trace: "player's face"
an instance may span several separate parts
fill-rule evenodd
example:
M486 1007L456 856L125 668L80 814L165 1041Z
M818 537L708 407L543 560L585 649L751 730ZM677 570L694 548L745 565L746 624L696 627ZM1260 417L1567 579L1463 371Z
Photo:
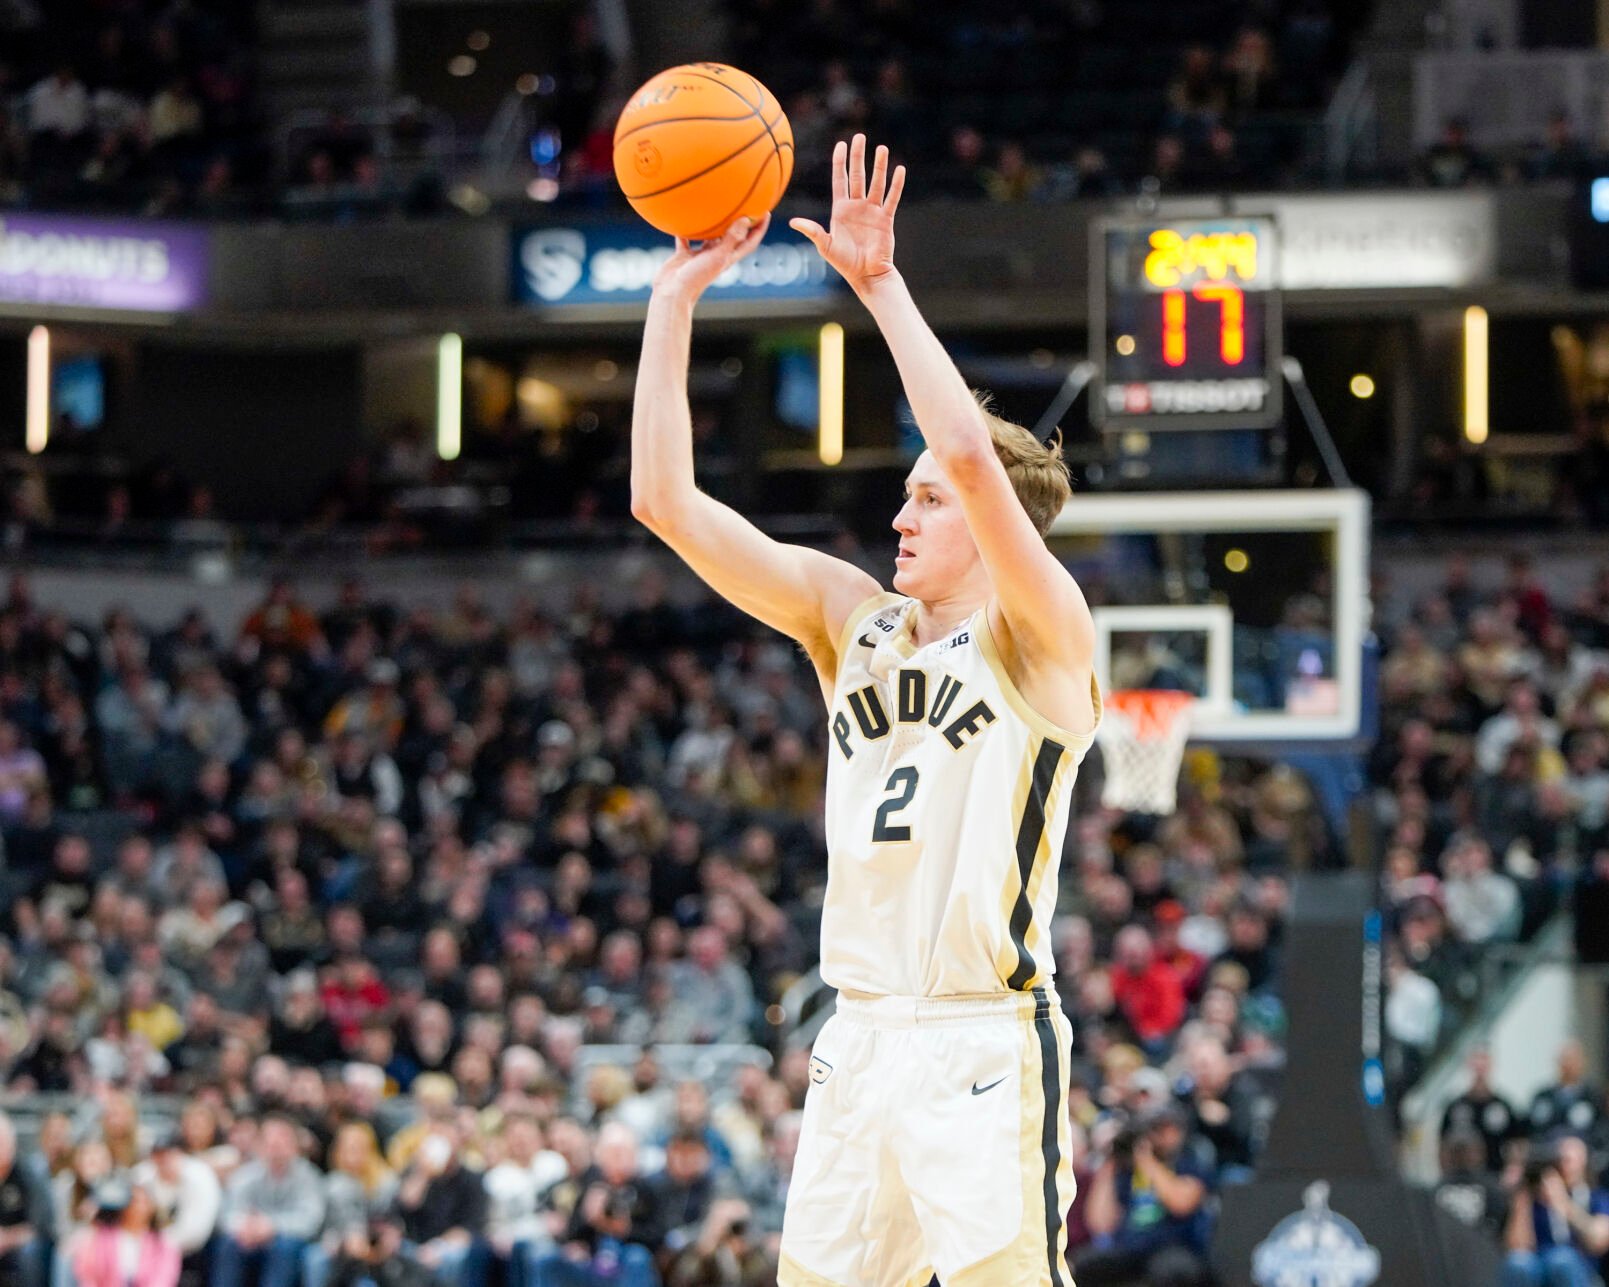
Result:
M935 600L951 593L973 571L979 557L955 489L929 452L922 453L907 478L905 502L892 523L900 538L893 585L896 590L922 600Z

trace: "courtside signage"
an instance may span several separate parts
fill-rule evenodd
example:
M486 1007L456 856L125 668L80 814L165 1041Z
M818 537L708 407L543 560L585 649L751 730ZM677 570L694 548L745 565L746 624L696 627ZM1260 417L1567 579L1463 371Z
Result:
M148 222L8 214L0 219L0 302L147 312L179 312L199 307L206 299L209 238L205 230Z
M649 297L654 276L673 251L671 242L645 225L546 226L515 231L513 239L513 283L516 302L545 306L644 303ZM706 298L740 301L806 301L824 298L834 290L834 275L809 242L785 229L771 232L753 253L715 281Z
M1370 1245L1355 1223L1331 1210L1329 1203L1330 1185L1321 1179L1304 1190L1304 1211L1283 1219L1253 1251L1252 1276L1258 1287L1371 1287L1379 1278L1382 1267L1380 1250Z

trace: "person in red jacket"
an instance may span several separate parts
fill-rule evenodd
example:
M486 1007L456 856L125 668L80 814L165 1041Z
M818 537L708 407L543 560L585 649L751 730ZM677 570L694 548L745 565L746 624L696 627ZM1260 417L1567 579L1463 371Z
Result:
M1154 1053L1182 1023L1187 1007L1183 986L1175 969L1157 958L1148 932L1139 926L1128 926L1117 935L1114 951L1114 963L1110 974L1111 988L1117 1007L1142 1045Z
M1187 918L1186 908L1179 902L1170 898L1158 904L1153 910L1154 950L1158 959L1172 968L1179 977L1187 1000L1192 1001L1198 1000L1205 983L1207 963L1203 957L1183 946L1180 941L1180 927Z
M343 1045L348 1051L355 1050L364 1024L371 1016L384 1009L390 1003L390 993L378 974L373 964L361 955L349 953L342 956L328 969L320 991L327 1015L339 1034Z

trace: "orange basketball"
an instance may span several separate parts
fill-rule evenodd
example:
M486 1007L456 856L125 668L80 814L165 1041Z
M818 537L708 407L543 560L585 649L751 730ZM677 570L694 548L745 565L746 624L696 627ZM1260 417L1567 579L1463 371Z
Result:
M741 216L757 219L776 207L791 177L794 157L792 130L776 98L753 77L733 67L715 63L695 63L671 68L650 79L632 96L620 117L614 134L614 166L618 182L632 207L655 228L693 241L717 237Z

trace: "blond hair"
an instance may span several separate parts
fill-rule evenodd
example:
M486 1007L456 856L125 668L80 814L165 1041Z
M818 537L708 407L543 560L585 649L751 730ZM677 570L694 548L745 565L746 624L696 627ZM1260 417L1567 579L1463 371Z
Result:
M1053 522L1071 496L1071 484L1068 470L1062 456L1059 431L1043 444L1028 429L1005 420L993 412L991 396L986 391L974 390L974 394L989 430L993 446L1019 500L1041 536L1047 535Z

